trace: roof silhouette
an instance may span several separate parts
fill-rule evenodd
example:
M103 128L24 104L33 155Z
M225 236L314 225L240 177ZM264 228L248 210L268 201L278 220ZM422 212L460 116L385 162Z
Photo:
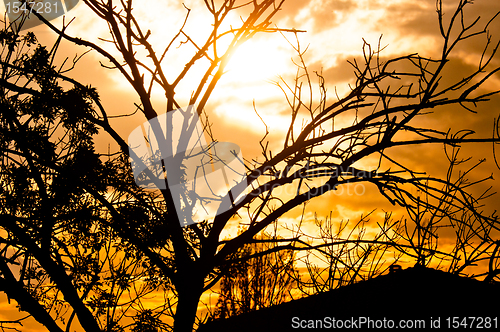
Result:
M496 283L488 283L429 268L417 267L397 271L358 283L275 306L217 321L207 322L197 330L201 332L212 331L228 331L296 331L302 321L303 327L312 321L321 320L327 317L342 320L356 319L360 317L368 317L373 320L393 320L397 322L401 320L424 320L428 329L431 321L440 318L441 327L447 323L446 317L500 317L500 285Z

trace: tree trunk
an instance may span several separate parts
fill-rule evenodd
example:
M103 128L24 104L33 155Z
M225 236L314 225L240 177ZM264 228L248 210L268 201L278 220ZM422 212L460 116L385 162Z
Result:
M203 288L203 279L200 281L194 278L185 278L190 282L185 282L181 287L177 287L178 295L178 301L176 311L174 318L174 332L192 332L196 317L199 300L201 296Z

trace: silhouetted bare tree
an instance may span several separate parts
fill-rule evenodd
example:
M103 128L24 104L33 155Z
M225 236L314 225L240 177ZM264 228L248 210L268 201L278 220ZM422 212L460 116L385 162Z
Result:
M470 185L462 175L458 179L433 177L417 172L406 166L392 152L398 148L419 145L457 147L461 144L495 142L499 140L496 123L494 136L474 136L471 131L442 131L423 121L429 114L451 106L460 107L473 112L475 106L499 92L481 89L500 69L493 64L498 44L493 44L488 31L491 20L479 28L479 19L467 24L464 11L472 2L459 0L457 8L445 23L442 2L437 0L437 9L442 41L441 57L432 58L413 54L383 60L380 49L364 43L362 61L352 61L356 81L348 94L329 99L321 76L319 101L305 100L306 90L312 82L299 44L294 44L299 57L299 74L293 84L280 83L290 107L290 126L280 150L272 152L262 138L262 159L245 162L246 171L238 183L218 198L222 206L212 220L193 220L192 208L204 200L186 191L173 191L169 185L182 183L186 174L182 170L188 159L185 141L164 140L167 153L158 158L160 174L169 173L160 182L148 168L145 176L160 189L151 192L133 185L132 170L124 163L129 157L138 163L142 162L113 128L94 91L67 79L74 85L72 93L83 97L77 105L69 105L81 112L63 112L59 117L62 126L77 133L83 127L82 139L43 144L56 133L55 122L47 120L45 129L23 125L22 121L31 121L20 104L12 105L11 119L2 120L6 127L20 135L17 156L10 158L10 148L1 151L10 161L3 165L11 179L27 178L15 175L23 169L32 175L29 183L16 182L11 191L30 190L17 196L33 200L24 206L8 207L10 193L2 198L2 228L9 234L2 245L2 282L14 285L9 296L27 302L22 307L51 330L60 330L39 296L29 293L30 283L13 272L15 264L28 264L34 256L38 265L51 280L52 291L64 294L62 305L70 305L86 331L121 330L127 325L109 312L118 308L119 291L129 290L141 284L144 272L152 283L126 304L147 321L160 325L162 315L173 315L173 331L191 331L195 323L200 297L220 281L234 263L266 256L281 251L318 251L329 247L330 262L339 259L350 269L345 280L355 280L368 258L375 264L372 271L377 271L378 254L390 247L416 258L418 263L427 264L432 257L453 258L451 270L456 271L479 260L490 259L489 278L497 274L498 246L490 232L499 226L496 216L482 213L477 197L468 192ZM110 45L118 50L119 56L92 41L68 35L66 27L59 29L39 16L60 38L97 51L131 84L140 100L139 108L153 129L157 142L163 134L158 117L164 111L167 118L181 107L175 98L180 84L196 64L203 63L205 68L192 92L190 102L199 118L203 118L203 111L233 52L256 33L281 31L296 34L297 30L270 28L271 21L285 1L262 0L243 3L227 0L219 4L206 0L202 2L213 19L211 32L205 40L197 40L186 32L190 10L186 7L186 19L166 48L157 51L148 40L153 31L144 32L134 14L132 1L86 0L85 4L108 25ZM340 187L357 183L372 185L392 203L406 208L413 223L385 222L374 238L342 238L330 230L331 238L321 244L309 238L299 229L293 229L292 237L264 240L258 236L291 210ZM12 91L17 95L37 96L38 92L23 82L31 77L40 77L39 88L43 93L54 93L55 100L64 100L65 93L54 86L54 78L64 79L57 71L46 74L26 68L17 76L27 77L20 81L14 76L4 76L2 83L5 105L20 100L5 97ZM56 231L67 226L76 236L95 232L97 227L107 227L111 232L90 255L96 264L81 263L86 268L94 266L94 273L75 274L74 251L60 244L72 241L71 247L78 248L75 238ZM478 67L457 80L443 78L456 48L464 41L486 37L484 51L477 61ZM120 146L123 159L104 164L92 148L90 136L96 127L105 130ZM172 46L176 41L193 46L192 56L174 77L167 76L165 55L176 51ZM458 236L456 251L465 251L466 258L436 249L435 234L439 222L455 228ZM48 149L74 148L67 158L51 157L64 164L61 173L50 180L42 171L48 155L32 151L38 147ZM232 217L244 211L249 216L243 232L222 241L222 235ZM152 289L165 295L165 306L151 311L141 309L141 296ZM69 214L77 207L85 211L92 223L83 221L85 232L78 232L70 218L56 218L60 213ZM116 273L107 263L117 253L129 253L136 260ZM49 184L68 191L61 203L71 199L71 209L47 198ZM91 277L106 268L111 285L123 283L113 294ZM155 109L151 94L153 87L162 88L165 94L165 109ZM244 258L236 254L253 243L272 243L258 252L249 251ZM238 27L224 25L229 13L241 13L241 21ZM105 260L95 258L118 237L123 246L107 251ZM351 243L356 247L345 256L337 255L333 249ZM45 103L32 102L30 107L47 117ZM192 131L196 123L190 118L182 122L181 130ZM2 59L4 71L19 64L11 63L12 55ZM278 191L292 187L295 194L290 198L282 197ZM364 166L363 161L375 157L379 160L375 167ZM481 256L477 255L472 239L481 239ZM19 46L17 40L4 46L7 53ZM26 226L19 225L21 214L30 214ZM107 176L112 169L121 175L112 180ZM37 137L23 145L27 132ZM86 300L90 291L97 296L96 302ZM53 65L47 58L43 67L49 69ZM146 325L137 323L134 328L143 331ZM458 162L452 153L450 159L454 167ZM138 49L146 50L147 56L141 57ZM14 167L20 157L25 164ZM89 109L92 101L99 112ZM39 215L32 218L33 207ZM93 166L80 167L85 161ZM423 220L424 212L432 217ZM50 294L52 301L61 299ZM202 128L210 134L209 125ZM64 165L72 171L64 173ZM66 108L56 105L55 110Z

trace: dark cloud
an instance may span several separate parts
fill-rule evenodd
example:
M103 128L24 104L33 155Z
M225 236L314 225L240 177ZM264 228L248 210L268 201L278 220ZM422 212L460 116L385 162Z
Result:
M438 40L442 40L440 32L435 0L423 0L414 2L390 4L386 7L386 16L375 23L375 28L380 30L389 29L397 32L400 37L405 38L410 36L419 37L435 36ZM468 32L477 32L483 30L488 21L500 10L500 1L477 1L466 6L464 12L464 20L465 26L473 23L476 18L480 18L476 25ZM462 48L467 52L479 53L483 51L486 34L481 37L476 37L462 43ZM443 10L445 14L443 20L445 31L457 7L458 1L444 1ZM500 28L500 16L489 25L488 29L493 36L493 41L498 41ZM460 21L460 15L456 21L456 26L459 27ZM456 28L451 36L457 36L458 30Z
M395 30L402 36L407 36L408 34L427 35L436 35L439 31L438 21L435 9L435 0L422 0L406 3L401 3L391 4L386 7L386 13L383 18L374 23L375 28L382 31L385 29L390 28Z

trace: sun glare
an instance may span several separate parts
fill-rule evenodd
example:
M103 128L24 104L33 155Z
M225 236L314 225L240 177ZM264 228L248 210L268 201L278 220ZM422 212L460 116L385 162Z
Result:
M215 111L220 116L230 122L232 126L240 126L247 129L252 128L260 133L263 127L263 120L274 129L283 125L283 117L276 113L276 100L283 100L283 93L272 83L279 81L279 76L294 72L294 66L290 58L293 54L286 46L286 41L281 36L274 34L260 37L245 43L236 50L225 69L225 73L213 94L214 100L224 101L219 103ZM262 119L256 114L252 105L254 101L257 109Z
M276 42L275 38L260 38L262 39L248 41L239 47L233 55L226 69L226 80L229 80L246 84L259 83L261 86L263 81L274 80L288 68L289 56L286 54L284 49Z

